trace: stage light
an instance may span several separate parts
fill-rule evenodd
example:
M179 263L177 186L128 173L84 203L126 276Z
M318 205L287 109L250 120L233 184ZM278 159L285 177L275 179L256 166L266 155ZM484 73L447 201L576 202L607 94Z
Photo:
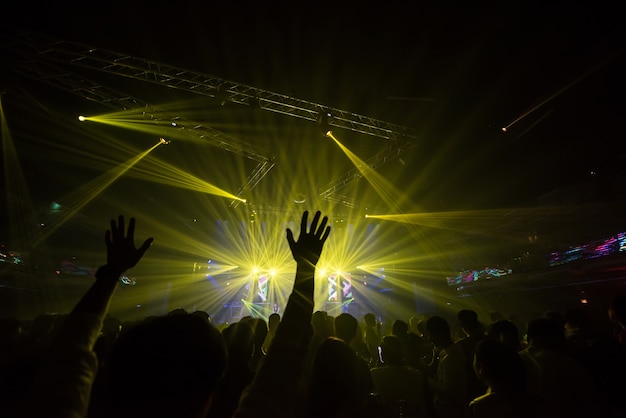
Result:
M161 144L166 145L170 143L172 141L167 140L162 137L160 137L159 142Z
M329 120L332 116L332 114L325 110L323 110L319 112L318 117L316 122L321 133L325 136L329 136L333 133L332 132L330 128Z
M306 200L306 195L303 193L296 193L295 198L294 196L293 202L297 204L301 204L305 202Z
M82 116L78 116L78 120L82 122L86 120L86 119L85 117L81 115Z

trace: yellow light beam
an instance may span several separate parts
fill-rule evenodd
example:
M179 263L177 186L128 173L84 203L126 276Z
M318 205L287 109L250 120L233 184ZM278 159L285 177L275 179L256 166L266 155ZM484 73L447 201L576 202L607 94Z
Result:
M511 127L543 106L574 86L594 72L601 68L605 66L615 58L620 55L625 51L623 50L603 61L583 74L566 85L530 109L523 113L517 117L511 122L503 127L502 128L502 132L507 132Z
M400 212L401 204L409 200L407 195L399 190L390 182L372 168L364 161L346 147L329 131L327 134L337 144L372 187L374 190L393 212Z
M131 168L140 161L153 150L161 144L157 143L137 156L129 160L120 166L113 169L96 178L87 184L79 188L76 192L82 194L76 201L67 205L70 209L61 216L55 225L49 228L38 236L34 241L34 246L38 246L44 239L70 219L83 208Z

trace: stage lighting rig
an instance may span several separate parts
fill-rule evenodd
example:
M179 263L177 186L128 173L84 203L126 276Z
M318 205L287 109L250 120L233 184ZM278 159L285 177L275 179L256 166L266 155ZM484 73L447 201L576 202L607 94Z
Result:
M326 137L330 136L332 132L330 128L329 118L333 115L327 110L322 109L319 113L316 122L321 133Z

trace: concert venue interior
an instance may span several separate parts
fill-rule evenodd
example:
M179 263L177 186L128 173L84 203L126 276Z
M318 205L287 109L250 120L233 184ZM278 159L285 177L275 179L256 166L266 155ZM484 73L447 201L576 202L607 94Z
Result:
M177 308L207 311L216 322L231 322L246 315L265 316L283 309L291 289L295 266L285 239L285 228L297 229L302 212L320 210L331 219L332 232L317 269L316 308L330 312L374 313L383 320L435 313L449 314L469 306L484 318L493 311L524 314L582 306L602 315L611 296L626 289L625 144L621 122L625 109L624 30L616 13L559 5L519 8L494 3L483 10L457 5L385 7L355 11L349 6L278 11L278 6L176 5L156 2L152 8L133 4L123 10L84 8L72 11L45 6L40 10L15 14L2 33L1 128L3 178L0 280L2 315L29 318L43 312L67 312L93 282L93 271L105 262L104 231L118 214L137 218L137 242L150 236L156 239L143 260L121 279L110 313L127 319L162 314Z

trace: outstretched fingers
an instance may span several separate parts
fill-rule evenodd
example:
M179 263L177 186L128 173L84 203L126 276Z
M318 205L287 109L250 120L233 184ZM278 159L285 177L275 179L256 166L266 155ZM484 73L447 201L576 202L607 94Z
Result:
M308 211L304 211L302 216L300 230L300 236L302 236L307 233L306 232L308 220Z
M135 218L133 217L131 217L129 221L128 229L127 231L127 235L128 239L132 240L134 239L135 223ZM124 233L124 231L122 228L122 233Z
M316 211L316 212L311 223L310 232L311 234L316 235L317 227L321 213L320 211Z
M329 232L329 227L327 228L326 226L328 222L328 217L324 216L321 223L315 232L316 237L319 239L325 240L325 238L323 238L323 234L327 236L328 236L327 232Z

